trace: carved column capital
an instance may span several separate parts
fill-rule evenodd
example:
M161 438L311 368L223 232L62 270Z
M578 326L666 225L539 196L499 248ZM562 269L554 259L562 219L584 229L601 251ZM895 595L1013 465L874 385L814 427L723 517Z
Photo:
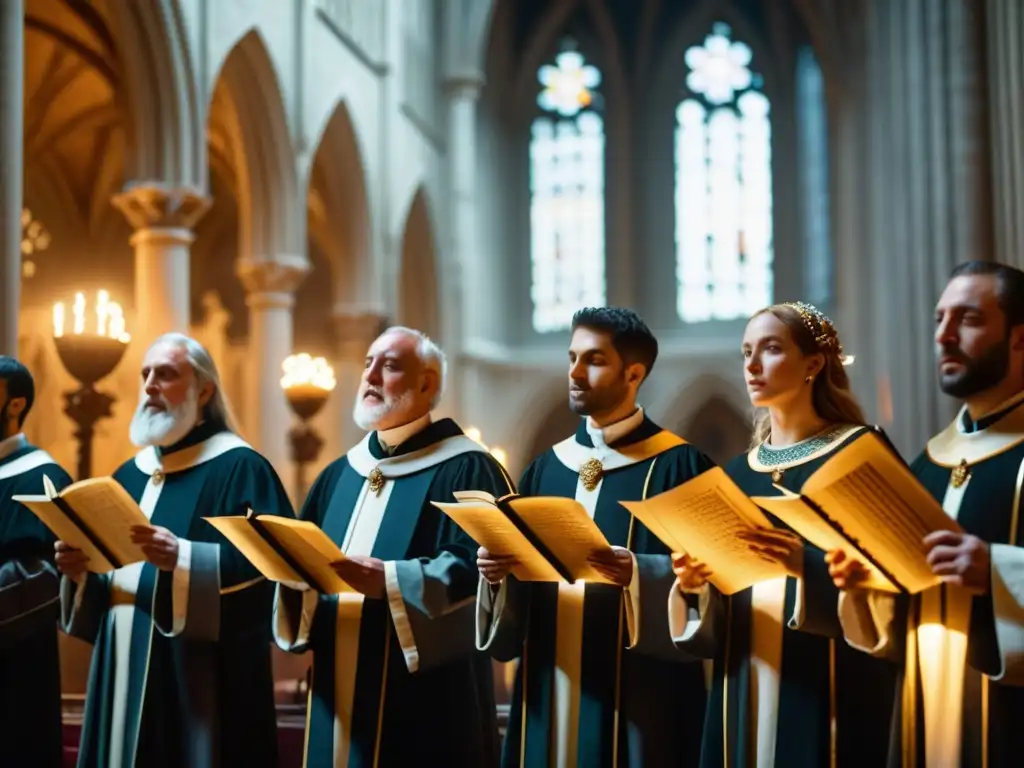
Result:
M294 306L294 293L310 271L310 266L306 258L300 255L281 255L269 260L239 259L236 271L247 293L247 305L252 309L267 308L284 308Z
M147 184L130 187L112 199L113 204L123 213L133 228L138 232L153 229L179 229L192 230L209 208L212 202L210 198L191 188L169 188L156 184Z

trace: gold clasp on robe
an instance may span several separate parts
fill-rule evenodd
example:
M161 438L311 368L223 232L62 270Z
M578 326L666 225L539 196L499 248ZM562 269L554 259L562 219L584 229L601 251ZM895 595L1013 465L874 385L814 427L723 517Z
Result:
M379 495L385 483L386 478L382 472L377 466L371 470L368 476L369 490L376 495Z
M779 484L782 480L784 476L784 470L777 467L772 470L771 475L772 482L775 484Z
M966 459L962 459L958 465L952 470L951 479L951 484L953 488L961 488L970 476L970 469Z
M163 482L165 478L165 474L162 469L158 468L153 472L151 479L154 485L159 485Z
M592 492L601 481L603 474L603 465L597 458L591 458L581 465L579 470L579 474L585 488L588 492Z

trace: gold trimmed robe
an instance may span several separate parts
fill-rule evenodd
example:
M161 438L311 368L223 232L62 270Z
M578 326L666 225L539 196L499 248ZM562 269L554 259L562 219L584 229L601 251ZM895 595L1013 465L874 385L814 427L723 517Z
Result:
M697 765L706 699L703 665L675 649L669 636L665 595L674 578L668 550L618 502L641 499L676 486L712 466L710 460L680 438L658 427L638 410L622 436L605 437L582 421L576 435L550 449L531 464L519 485L522 495L573 497L585 507L613 546L622 546L634 554L633 580L626 589L602 584L525 584L509 576L497 590L480 580L477 644L502 662L520 658L501 763L507 768L540 766L593 768L644 767L687 768ZM603 463L598 484L589 490L579 468L592 458Z
M930 441L911 467L922 483L964 529L991 544L991 591L976 597L955 586L943 585L906 599L869 591L846 592L840 596L840 618L847 640L855 647L876 655L886 655L903 661L903 675L890 762L890 768L1012 768L1024 762L1024 607L1024 550L1019 519L1024 467L1024 393L973 424L964 408L954 422ZM967 464L966 482L955 481L961 461Z

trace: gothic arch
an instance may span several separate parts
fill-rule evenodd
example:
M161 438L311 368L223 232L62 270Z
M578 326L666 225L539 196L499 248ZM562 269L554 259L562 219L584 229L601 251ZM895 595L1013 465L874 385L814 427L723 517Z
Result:
M209 121L223 132L224 152L230 154L236 179L236 193L239 205L239 254L256 261L287 257L304 257L305 218L298 190L295 156L278 79L264 39L258 30L252 28L234 46L224 61L214 89Z
M129 115L125 176L128 187L135 181L158 181L171 185L205 190L207 182L205 129L195 69L188 48L187 33L178 0L151 0L147 2L116 2L106 4L117 30L118 49L122 58L121 72Z
M422 186L416 192L408 209L402 238L401 265L399 277L397 316L400 324L416 328L434 338L439 337L440 323L438 301L437 263L434 232L426 193Z
M565 380L560 380L557 400L552 387L551 393L533 413L541 415L540 419L531 414L526 414L524 423L535 426L531 434L523 436L527 438L520 444L525 448L523 466L528 465L533 459L549 449L555 444L574 434L579 425L580 417L570 410L568 403L568 386Z
M347 104L340 101L321 130L310 170L307 196L309 234L327 257L331 267L332 296L335 304L355 306L364 301L366 296L373 295L374 275L371 254L371 223L366 186L366 178L363 156Z
M699 413L704 404L714 398L719 398L738 414L746 414L750 411L749 398L729 381L717 374L703 374L684 383L682 387L667 400L667 407L656 409L665 416L660 421L665 427L681 429L692 422Z

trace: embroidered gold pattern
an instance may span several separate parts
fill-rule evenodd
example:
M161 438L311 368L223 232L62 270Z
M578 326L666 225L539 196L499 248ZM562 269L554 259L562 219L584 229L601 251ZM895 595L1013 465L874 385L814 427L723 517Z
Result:
M378 496L385 483L385 477L381 470L376 466L369 474L368 478L369 484L369 490Z
M579 474L586 490L589 492L594 490L600 482L603 475L603 465L597 458L591 458L581 465L579 470Z
M958 465L952 470L951 479L952 488L960 488L967 480L970 474L970 469L966 459L961 459Z

